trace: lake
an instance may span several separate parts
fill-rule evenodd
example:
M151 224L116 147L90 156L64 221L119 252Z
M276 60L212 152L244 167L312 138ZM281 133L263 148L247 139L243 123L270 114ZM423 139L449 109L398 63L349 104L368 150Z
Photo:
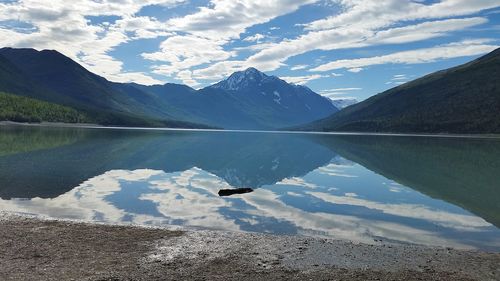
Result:
M379 240L437 246L500 251L500 139L399 136L301 134L245 132L170 131L0 126L0 210L46 217L110 223L149 225L176 225L195 228L328 237L377 244ZM250 187L252 192L219 197L219 190Z

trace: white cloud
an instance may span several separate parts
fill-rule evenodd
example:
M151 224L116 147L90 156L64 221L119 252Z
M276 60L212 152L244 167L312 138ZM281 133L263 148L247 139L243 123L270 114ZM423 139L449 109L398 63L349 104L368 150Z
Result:
M254 34L256 35L250 36L249 36L243 39L243 41L252 42L258 42L265 38L265 36L259 33Z
M232 50L239 51L249 51L254 52L262 50L267 48L273 45L273 43L269 42L258 42L260 43L255 43L251 45L242 47L236 47Z
M1 46L20 47L26 47L38 49L55 49L71 58L90 70L111 80L118 81L132 81L148 83L159 82L142 72L133 72L125 73L122 67L123 63L108 53L121 44L140 38L156 36L160 34L168 34L157 20L146 17L133 17L142 7L155 4L166 5L174 5L183 1L175 0L155 0L151 1L135 0L119 1L109 0L97 1L75 0L69 4L63 0L53 0L49 2L41 0L26 0L7 3L0 3L0 21L14 20L32 25L34 28L32 32L25 33L5 28L0 26L0 42ZM114 15L120 19L114 23L93 24L87 16L107 16ZM130 37L126 32L135 31L135 35Z
M270 71L279 68L288 58L314 50L330 50L365 47L382 44L390 44L414 42L445 35L450 32L481 24L485 22L485 18L477 18L452 19L437 21L407 26L403 28L398 27L387 29L383 31L378 31L367 28L363 28L363 24L346 26L333 29L317 31L312 31L295 39L282 41L249 57L246 61L250 64L256 65L265 63Z
M446 35L449 31L461 30L473 26L482 24L487 22L487 18L477 17L472 18L458 19L451 19L436 21L431 21L418 24L401 27L398 27L376 32L374 36L368 40L370 43L381 44L394 44L418 41Z
M357 73L362 71L363 69L364 68L356 67L354 68L350 68L346 70L353 73Z
M400 85L405 83L410 79L404 74L400 74L396 75L392 75L394 76L389 81L384 84L388 85Z
M151 38L155 38L161 36L172 36L176 34L169 32L163 23L154 18L143 16L131 17L133 16L126 16L121 19L116 21L117 22L113 25L120 30L126 32L133 32L134 34L132 38L135 39Z
M309 32L292 39L285 39L277 43L266 44L263 48L255 48L258 52L243 60L236 61L215 63L205 68L195 70L194 73L210 73L210 75L200 75L205 78L214 78L226 76L236 69L238 70L252 65L264 71L271 71L283 66L288 58L314 50L330 50L365 47L382 44L396 44L420 41L446 35L454 31L460 30L485 23L486 19L482 17L447 19L420 23L401 27L393 25L409 20L415 20L421 11L428 11L427 15L418 17L418 19L428 19L469 15L496 5L493 1L481 3L463 3L463 1L444 1L446 5L431 5L398 0L384 2L376 1L344 1L340 3L344 9L338 15L328 18L328 23L322 19L305 26ZM351 67L351 72L361 71L360 67ZM440 9L446 6L447 10L436 12L435 9Z
M260 23L264 23L278 16L289 13L299 8L300 6L316 2L316 0L285 0L281 1L253 0L225 1L223 0L211 0L211 7L201 7L198 12L179 18L174 18L166 23L171 29L189 33L193 35L206 38L223 39L237 39L241 33L245 32L246 28Z
M205 68L199 69L192 71L197 79L211 80L215 80L223 78L228 74L232 73L236 71L240 71L246 69L252 65L245 65L245 62L241 61L227 61L223 61L211 64L211 65ZM258 68L263 71L266 69Z
M225 51L222 46L226 42L189 35L182 36L171 36L160 44L161 51L153 53L142 54L143 57L149 60L166 62L170 63L155 67L154 73L165 75L171 75L178 72L190 69L192 67L197 65L214 61L226 60L235 55L235 52L229 51Z
M163 84L164 82L160 80L153 78L147 74L142 72L122 72L114 74L108 75L108 78L113 81L118 82L125 83L132 82L136 82L140 81L141 84L146 85L154 85Z
M462 41L434 47L398 52L381 56L354 59L338 60L321 65L311 70L312 71L327 71L346 68L350 71L354 69L375 65L386 64L416 64L433 62L439 60L458 57L480 55L491 51L499 47L496 45L483 44L489 40L475 40L471 41Z
M293 66L290 68L292 71L305 69L310 66L302 64L301 65L297 65Z
M162 21L153 17L136 15L142 8L152 5L174 6L186 0L102 0L98 1L74 0L69 4L64 0L24 0L0 3L0 21L19 21L34 27L23 30L0 26L0 42L1 46L28 47L39 49L55 49L70 57L92 71L114 81L132 81L151 84L161 82L142 71L125 72L123 62L110 54L119 46L140 39L166 37L157 51L141 54L144 58L158 63L152 70L155 74L177 78L195 85L201 80L217 80L235 71L252 66L264 71L271 71L284 66L288 58L315 50L333 50L364 47L385 44L397 44L419 41L448 35L455 31L462 30L476 26L480 28L487 20L482 17L465 17L500 5L498 0L471 1L467 0L443 0L432 4L407 0L341 0L335 1L340 13L302 25L305 33L295 37L282 39L278 42L261 42L269 32L280 28L275 26L240 40L253 43L249 46L230 49L230 44L248 32L248 27L269 22L275 18L295 11L304 5L315 3L320 0L287 0L279 1L257 0L211 0L206 6L197 8L192 14ZM108 23L93 23L88 16L118 16L119 18ZM236 61L237 54L250 52L249 57L239 57ZM362 67L345 67L355 71ZM292 70L305 69L295 65ZM333 73L332 78L342 74Z
M408 82L409 78L406 74L396 74L398 75L393 75L391 79L384 84L387 85L397 85L395 86L401 85L407 82Z
M388 0L384 1L370 0L345 0L340 2L345 9L342 13L323 19L312 22L306 25L306 29L314 31L340 28L348 26L356 26L373 30L387 27L401 21L409 21L423 19L434 19L461 16L472 14L484 10L500 6L500 3L496 0L471 1L467 0L443 0L433 4L418 3L414 1L404 0Z
M341 92L346 91L353 91L362 90L362 88L356 87L352 87L348 88L336 88L323 90L323 91L336 92L343 91Z
M303 85L313 80L315 80L326 77L329 77L325 75L313 74L312 75L298 76L291 76L279 77L282 79L290 83L296 84L299 85Z
M408 79L406 75L407 74L396 74L398 75L393 75L393 76L391 80L403 80Z
M235 56L235 51L225 51L223 46L240 36L247 28L257 24L264 23L274 18L297 10L300 6L316 2L318 0L285 0L281 1L253 0L225 1L221 0L212 0L210 6L200 8L198 12L182 17L169 20L166 24L171 31L186 33L186 35L178 35L174 39L168 38L162 44L158 52L143 55L145 59L167 62L156 69L156 73L168 75L207 63L211 64L210 69L192 72L197 79L211 79L220 78L228 74L229 69L234 70L237 63L237 70L250 66L239 62L225 63L228 58ZM263 35L259 34L247 39L249 41L262 39ZM219 65L213 64L220 61Z
M345 96L348 95L353 91L357 91L362 90L362 88L356 87L348 87L346 88L337 88L321 90L319 93L324 96L329 98L333 100L340 100L340 99L344 100L348 99L349 100L353 100L356 98L349 96Z
M194 80L192 76L192 72L188 70L183 70L179 72L178 72L176 77L180 80L185 84L189 86L194 87L198 86L200 84L195 80Z

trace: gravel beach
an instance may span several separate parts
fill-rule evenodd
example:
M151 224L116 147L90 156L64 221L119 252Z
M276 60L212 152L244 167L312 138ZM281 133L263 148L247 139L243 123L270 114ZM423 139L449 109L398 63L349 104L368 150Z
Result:
M183 231L132 226L118 226L37 219L3 214L0 223L0 280L500 280L500 254L409 245L380 243L376 245L356 244L344 241L298 236L281 236L261 234L189 230Z

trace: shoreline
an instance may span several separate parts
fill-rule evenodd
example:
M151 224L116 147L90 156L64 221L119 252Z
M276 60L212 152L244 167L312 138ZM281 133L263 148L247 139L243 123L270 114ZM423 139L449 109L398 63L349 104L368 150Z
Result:
M286 134L323 135L352 136L382 136L405 137L422 137L445 138L457 138L480 139L500 139L500 134L473 134L421 133L394 133L372 132L334 132L312 131L300 131L278 130L263 130L229 129L200 129L180 128L158 127L136 127L114 126L106 126L97 124L79 123L63 123L53 122L31 123L26 123L7 121L0 121L0 126L17 126L40 127L71 128L100 129L125 130L159 131L177 131L200 132L212 132L235 133L263 133Z
M172 229L154 227L111 225L37 218L0 212L0 279L5 280L208 280L387 280L500 280L500 253L495 253L382 242L375 245L323 238L204 230Z

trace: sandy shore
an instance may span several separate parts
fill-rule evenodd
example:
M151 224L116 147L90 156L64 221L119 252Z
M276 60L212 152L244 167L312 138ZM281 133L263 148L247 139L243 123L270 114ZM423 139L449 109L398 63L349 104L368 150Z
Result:
M335 240L294 236L276 236L272 235L210 231L176 231L164 229L127 226L117 226L34 219L3 214L0 220L0 280L482 280L500 280L500 254L396 244L365 245Z

